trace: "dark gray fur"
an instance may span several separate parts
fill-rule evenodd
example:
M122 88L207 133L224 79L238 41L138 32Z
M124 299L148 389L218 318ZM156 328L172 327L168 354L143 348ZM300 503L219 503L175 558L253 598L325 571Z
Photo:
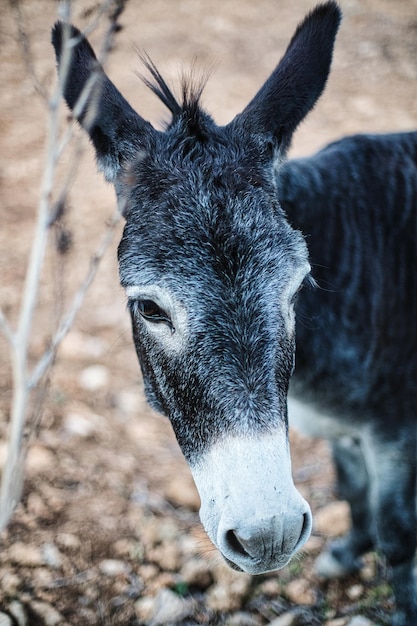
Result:
M170 418L179 443L191 466L198 464L207 451L228 434L249 438L287 426L287 391L294 364L295 338L289 319L298 292L294 280L307 264L307 242L316 290L308 279L297 305L297 364L291 391L329 416L341 496L349 499L354 524L350 534L330 550L343 574L357 569L360 555L375 545L384 552L392 568L396 603L395 626L417 624L416 588L412 572L416 530L415 518L417 325L416 242L417 197L416 134L351 138L332 145L313 157L282 164L294 130L315 103L327 79L340 13L333 1L317 8L298 28L281 63L244 111L225 127L219 127L199 106L200 89L194 92L185 84L182 104L177 102L151 62L147 64L155 81L152 88L171 110L174 119L165 132L158 132L134 112L101 70L90 46L76 28L68 27L67 34L77 40L63 92L71 110L92 73L98 77L94 92L78 119L93 140L99 165L108 180L113 182L127 223L119 249L120 278L127 289L157 285L172 297L165 308L136 294L129 298L134 338L150 403ZM225 535L231 549L247 558L251 539L245 540L232 528ZM65 27L58 23L52 34L59 63ZM307 521L287 540L295 550L305 540ZM155 336L162 328L165 344Z
M340 497L347 499L351 507L353 526L348 536L329 548L347 573L360 568L360 555L373 548L380 549L393 569L393 582L398 604L403 604L396 618L396 624L417 624L415 579L412 573L416 544L417 292L417 132L386 135L358 135L333 143L312 157L290 161L282 167L279 179L279 197L291 224L305 234L314 276L320 289L306 290L300 295L297 311L297 367L291 384L293 393L339 422L341 429L347 424L356 433L333 438L333 454L337 471Z

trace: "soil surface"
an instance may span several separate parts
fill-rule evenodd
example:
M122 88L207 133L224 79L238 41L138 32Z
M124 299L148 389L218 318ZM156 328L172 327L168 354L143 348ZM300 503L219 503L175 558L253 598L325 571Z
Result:
M73 327L61 347L27 461L24 494L9 526L0 536L0 625L142 625L196 624L250 626L389 624L392 601L383 561L370 554L360 574L342 582L323 582L314 575L313 562L328 539L343 533L349 524L347 506L334 500L332 469L326 444L291 434L295 481L316 515L313 535L300 556L280 572L254 578L228 570L204 534L198 519L199 498L167 420L149 410L144 399L139 369L132 344L124 294L118 284L116 250L122 227L121 223ZM108 74L135 108L158 126L168 115L134 74L142 69L134 47L147 52L174 86L182 67L214 68L203 98L204 104L219 123L226 123L243 108L275 66L301 17L316 4L313 0L129 0L120 21L122 26L107 65ZM33 232L44 163L48 114L37 81L51 94L55 84L55 63L50 42L50 29L56 19L57 4L48 0L25 0L19 3L0 2L0 168L1 202L0 257L1 266L0 305L15 327ZM417 127L417 1L410 0L341 0L344 16L328 86L318 105L297 133L291 155L309 154L332 140L351 133L408 130ZM96 172L93 151L78 131L82 152L77 154L78 168L64 215L52 231L31 341L31 359L35 362L47 345L58 318L89 269L91 255L97 250L115 206L114 192ZM8 344L0 336L0 464L4 463L12 384ZM94 17L98 2L74 2L71 19L81 28ZM67 169L60 166L55 195L59 195ZM90 38L98 46L105 23ZM72 157L64 155L64 166Z

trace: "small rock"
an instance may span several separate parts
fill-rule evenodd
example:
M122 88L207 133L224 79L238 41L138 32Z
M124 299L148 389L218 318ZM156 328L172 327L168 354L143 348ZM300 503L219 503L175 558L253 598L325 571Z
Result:
M165 542L163 544L151 550L149 550L147 555L149 560L159 565L161 570L176 571L180 566L181 556L177 544Z
M80 539L75 535L71 533L62 532L57 534L56 538L56 542L61 548L69 550L78 550L80 546Z
M324 623L324 626L346 626L348 621L348 618L342 617L343 618L338 618L329 620Z
M356 601L363 595L364 591L364 587L360 584L355 584L351 586L346 590L346 595L348 596L350 600L355 601Z
M376 624L364 616L358 615L359 616L354 616L347 624L346 626L376 626Z
M89 359L96 359L102 356L108 348L107 343L102 339L72 330L68 334L60 344L60 355L72 359L78 359L81 357L85 357Z
M42 445L35 443L29 448L26 463L26 471L31 475L45 472L51 469L55 464L55 457L53 453Z
M233 596L229 591L227 587L221 584L216 584L209 589L206 598L207 606L211 609L217 611L226 611L241 609L242 602L240 596Z
M88 391L97 391L106 387L109 383L110 379L110 375L109 371L106 367L97 364L88 367L82 370L79 377L79 383L82 388Z
M286 594L290 600L296 604L313 605L316 601L316 594L309 581L303 578L299 578L291 581L286 585Z
M252 579L250 575L238 572L231 569L224 563L220 563L213 571L213 575L216 582L207 592L207 604L211 609L219 611L237 610L241 608L243 603L249 592Z
M157 576L159 572L159 568L154 564L145 564L141 566L140 571L140 575L142 579L146 582L147 582L157 577Z
M29 544L25 544L22 542L16 542L9 547L8 554L8 560L21 566L36 567L44 564L42 552L39 546Z
M23 606L19 601L15 600L16 601L11 602L8 608L9 613L14 617L16 622L17 622L18 626L29 626L25 610Z
M315 513L314 524L315 530L322 535L329 537L335 537L344 535L349 530L350 522L350 518L349 505L344 501L336 501L327 505Z
M184 619L193 615L195 610L195 605L193 600L186 600L180 597L172 591L168 589L161 589L155 599L155 610L150 623L149 621L150 626L167 626L165 624L179 622Z
M140 543L131 539L126 538L122 538L114 542L112 546L114 553L118 556L126 558L135 558L143 552Z
M297 626L298 620L297 614L293 612L286 612L281 615L273 620L273 621L269 623L269 626Z
M11 597L16 596L19 588L21 584L21 579L15 574L7 570L1 571L0 570L1 589L5 594ZM1 626L1 621L0 625Z
M251 614L239 611L234 614L225 620L224 626L260 626L261 622L258 618Z
M281 584L277 578L270 578L262 582L259 586L259 591L269 597L274 598L279 596L281 592Z
M31 576L31 582L37 587L46 588L50 587L53 582L53 579L57 577L49 568L45 567L39 567L33 569L33 573Z
M147 596L140 599L136 601L134 605L137 618L142 622L148 623L150 619L151 619L155 612L155 608L156 604L155 598Z
M6 614L2 612L0 612L0 626L13 626L13 623L11 618Z
M193 558L185 562L180 572L182 578L189 586L193 586L203 590L208 588L211 584L213 580L209 564L204 560L197 558Z
M84 416L78 413L74 412L70 412L65 416L63 424L64 429L68 434L73 436L77 436L81 438L87 438L94 434L96 429L91 420Z
M178 581L178 578L176 574L169 572L162 572L154 578L148 582L147 587L148 590L151 595L156 595L161 589L174 588Z
M36 517L44 517L48 515L48 508L45 503L43 499L39 494L35 492L31 492L28 496L27 501L27 506L26 504L27 511Z
M62 563L62 556L58 549L54 544L50 543L46 543L42 545L41 550L44 563L49 566L53 568L57 568L61 567Z
M99 570L104 574L110 577L115 577L129 572L130 568L127 563L121 560L113 559L104 559L99 564Z
M377 568L375 559L371 560L368 558L359 573L361 580L368 582L372 580L376 577L377 573ZM364 558L370 557L372 555L368 555Z
M63 617L54 607L47 603L40 601L34 600L29 604L34 613L43 620L44 626L57 626L61 623L65 621Z

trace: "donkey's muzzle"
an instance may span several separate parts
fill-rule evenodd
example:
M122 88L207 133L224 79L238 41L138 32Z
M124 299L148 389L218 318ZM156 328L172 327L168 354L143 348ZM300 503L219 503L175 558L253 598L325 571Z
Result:
M278 430L274 433L260 434L252 437L230 436L213 445L200 461L191 467L201 500L200 517L207 533L232 568L254 574L283 568L309 537L312 525L311 509L294 486L291 473L291 465L287 439L285 431Z
M253 574L258 574L282 568L287 564L295 552L305 543L311 532L311 514L308 509L304 512L285 517L285 520L274 514L268 519L253 520L242 524L239 528L231 529L225 529L221 523L218 530L218 546L223 556L231 567Z

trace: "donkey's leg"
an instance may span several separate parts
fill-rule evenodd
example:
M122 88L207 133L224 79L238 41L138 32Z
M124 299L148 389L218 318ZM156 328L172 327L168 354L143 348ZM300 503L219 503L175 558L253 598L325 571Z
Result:
M348 501L351 510L352 528L344 537L332 542L326 551L316 560L316 568L319 574L328 578L342 577L358 570L361 566L360 556L373 547L371 532L371 514L369 506L369 477L359 439L344 437L332 444L333 457L337 474L337 491L340 498Z
M388 434L372 431L364 439L364 452L370 477L370 497L377 547L385 555L392 570L392 585L396 601L397 609L393 619L393 626L409 626L417 623L417 583L413 569L417 541L416 539L417 525L415 504L416 492L416 435L415 426L409 426Z

